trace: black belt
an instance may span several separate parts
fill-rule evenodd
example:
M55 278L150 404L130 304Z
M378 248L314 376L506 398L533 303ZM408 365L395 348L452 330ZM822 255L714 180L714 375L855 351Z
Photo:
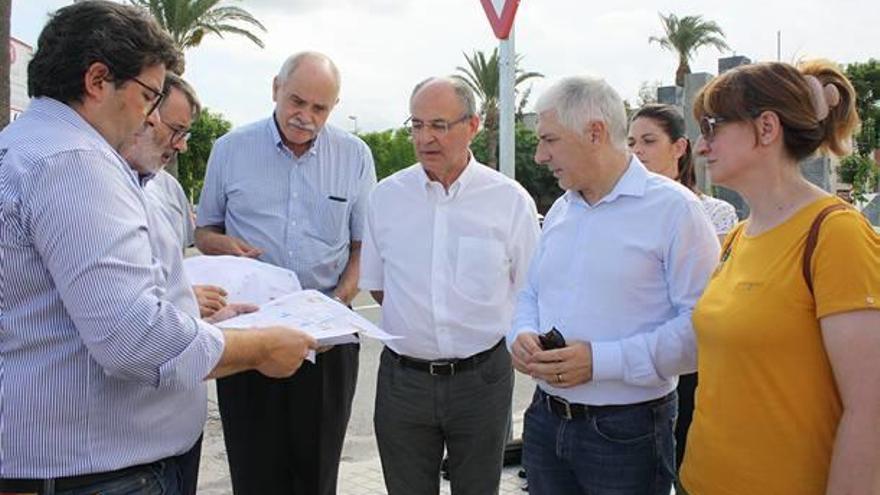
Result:
M153 463L128 467L113 471L49 479L22 479L0 478L0 493L19 493L40 494L48 492L72 490L117 479L156 467L166 460L160 460Z
M430 361L413 358L401 355L386 347L386 349L397 362L406 367L420 371L426 372L432 375L451 376L457 373L472 369L488 358L490 354L502 346L505 340L503 339L489 349L465 358Z
M648 406L663 403L668 397L676 392L671 392L665 396L647 401L637 403L616 405L604 405L600 406L572 403L565 399L557 396L551 395L538 388L539 395L542 402L546 404L549 410L558 416L564 419L581 419L593 414L618 410L641 406Z

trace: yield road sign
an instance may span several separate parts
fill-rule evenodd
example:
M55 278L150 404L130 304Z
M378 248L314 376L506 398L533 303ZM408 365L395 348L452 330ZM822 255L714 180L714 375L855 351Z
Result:
M499 39L507 39L511 30L518 5L520 0L480 0L495 35Z

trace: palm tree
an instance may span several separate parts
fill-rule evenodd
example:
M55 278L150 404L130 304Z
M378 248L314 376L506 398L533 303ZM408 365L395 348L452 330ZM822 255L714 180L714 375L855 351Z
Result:
M131 4L146 8L165 30L169 32L180 50L198 46L206 34L214 34L222 38L226 34L242 35L261 48L265 46L261 38L241 25L251 25L266 33L265 26L247 11L239 7L218 5L224 0L129 0Z
M467 84L476 94L481 102L480 113L483 117L484 127L487 133L486 140L489 157L487 165L497 170L497 157L499 86L500 79L498 50L496 47L488 58L483 51L475 50L472 56L465 55L468 67L457 66L456 70L462 73L452 76ZM544 77L537 72L525 72L518 68L522 56L517 56L515 62L515 70L514 89L528 79ZM529 90L525 91L525 98L529 94Z
M722 29L713 21L704 21L701 16L686 16L679 19L674 13L667 16L659 14L666 36L662 37L651 36L648 43L657 42L662 47L678 54L679 64L676 73L676 85L683 87L685 75L691 73L689 64L698 48L709 45L716 47L720 51L731 50L724 39L725 35Z

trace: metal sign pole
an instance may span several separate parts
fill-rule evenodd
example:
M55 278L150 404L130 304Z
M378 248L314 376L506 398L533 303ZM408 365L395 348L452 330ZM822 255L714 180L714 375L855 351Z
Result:
M515 119L514 87L515 79L515 49L514 38L515 34L512 28L509 37L500 41L500 52L499 69L500 73L499 82L499 168L502 173L511 178L515 178L515 135L514 131Z

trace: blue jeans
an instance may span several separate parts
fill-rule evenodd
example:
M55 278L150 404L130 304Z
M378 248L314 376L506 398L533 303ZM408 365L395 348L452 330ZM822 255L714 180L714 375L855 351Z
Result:
M523 440L523 464L527 474L530 495L564 495L573 494L606 495L669 495L675 474L674 427L677 411L677 397L674 392L659 401L625 407L597 408L581 418L565 419L550 410L541 391L536 390L534 400L525 413Z
M105 495L181 495L180 484L180 474L178 466L172 459L147 466L140 470L115 479L77 488L73 490L56 491L52 492L48 491L41 492L46 495L92 495L96 494Z

